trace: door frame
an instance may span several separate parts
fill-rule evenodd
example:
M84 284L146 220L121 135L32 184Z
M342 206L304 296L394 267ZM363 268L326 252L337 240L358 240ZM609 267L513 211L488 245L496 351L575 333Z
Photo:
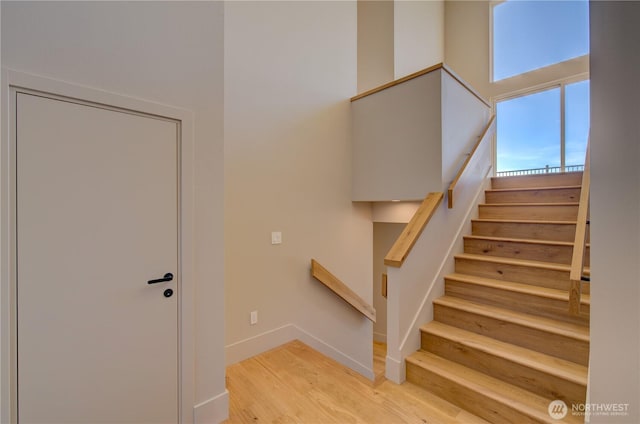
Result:
M0 175L0 280L0 406L0 422L17 423L17 302L16 195L16 96L18 92L35 93L56 99L66 99L107 109L163 118L177 122L179 192L178 199L178 263L180 279L180 296L178 304L178 406L180 423L193 423L195 353L194 318L194 214L194 112L187 110L87 87L2 68L1 106Z

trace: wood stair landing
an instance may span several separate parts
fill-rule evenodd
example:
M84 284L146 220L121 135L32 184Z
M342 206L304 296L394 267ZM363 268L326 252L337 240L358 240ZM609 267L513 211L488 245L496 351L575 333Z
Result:
M569 274L581 187L582 172L492 178L492 188L485 193L486 203L479 205L479 218L472 220L472 234L464 237L464 252L455 256L455 272L445 277L445 295L434 301L434 320L421 327L421 349L406 358L408 380L488 421L496 423L524 423L583 422L583 417L571 415L572 404L585 403L589 352L589 283L583 283L580 315L569 314ZM547 410L553 400L564 400L569 410L564 420L554 420Z

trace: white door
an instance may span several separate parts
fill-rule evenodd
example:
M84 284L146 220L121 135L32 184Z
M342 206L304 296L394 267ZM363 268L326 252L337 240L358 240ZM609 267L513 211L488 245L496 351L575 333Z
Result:
M178 124L174 121L18 92L16 112L17 164L17 285L18 419L20 423L176 423L178 419L178 317L179 272L178 263ZM149 280L161 279L168 273L174 274L173 280L149 284Z

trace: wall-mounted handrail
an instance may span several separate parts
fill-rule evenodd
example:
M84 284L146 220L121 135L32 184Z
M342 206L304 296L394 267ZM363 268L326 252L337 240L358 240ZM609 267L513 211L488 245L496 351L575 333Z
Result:
M470 153L467 157L452 183L450 185L448 189L448 208L453 208L454 204L454 192L457 184L467 168L467 165L474 159L474 155L482 143L487 143L490 141L485 141L490 139L495 130L496 126L496 120L494 114L490 119L487 125L476 143Z
M384 261L385 265L396 267L401 267L422 232L428 223L430 219L443 199L445 193L439 192L433 192L428 194L400 235L390 250L385 257Z
M379 92L391 87L398 85L416 78L434 71L440 70L441 69L447 72L450 76L456 80L472 94L488 107L491 107L490 103L444 63L439 63L435 65L382 85L380 86L364 92L355 96L350 99L353 102L360 99Z
M581 192L577 220L570 274L569 312L574 315L580 314L581 290L584 268L584 260L586 248L587 231L589 211L590 171L590 143L588 140L586 152L585 163L582 178Z
M320 282L330 289L363 315L373 322L376 323L376 312L374 308L365 301L341 281L315 260L311 258L311 275Z

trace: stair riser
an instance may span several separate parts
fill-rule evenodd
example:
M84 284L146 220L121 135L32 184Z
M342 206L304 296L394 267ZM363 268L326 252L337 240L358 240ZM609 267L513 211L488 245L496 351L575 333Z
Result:
M460 407L493 423L538 423L540 422L524 414L516 408L504 404L492 399L481 392L475 391L444 376L408 362L406 372L407 376L407 380L424 388L434 394Z
M543 187L573 186L582 184L582 172L571 172L573 173L537 175L522 176L506 177L496 177L492 178L492 189L518 188Z
M548 332L495 318L437 304L434 307L434 320L449 325L519 346L560 358L575 362L582 365L587 365L589 356L589 343L584 341L561 335Z
M569 290L570 284L568 271L553 270L542 268L537 268L521 265L497 263L471 259L461 258L455 258L455 269L457 273L473 275L501 280L527 284L563 290Z
M529 223L514 223L484 222L472 221L472 235L527 239L556 241L567 242L573 242L575 238L575 224L551 224Z
M530 314L559 320L585 326L589 324L589 304L581 304L581 312L579 316L570 315L569 311L568 300L562 300L537 296L525 293L514 292L491 287L486 287L447 279L445 283L445 294L449 296L461 298L477 303L481 303Z
M560 188L558 189L524 190L506 191L487 191L485 194L485 203L543 203L566 202L578 202L580 197L580 188Z
M532 205L484 204L479 206L479 218L490 219L534 220L574 221L577 219L578 205Z
M568 291L570 287L569 271L563 271L532 267L523 265L496 263L464 258L455 258L455 269L457 273L472 275L500 280L526 284ZM590 284L585 281L582 285L582 293L586 294L590 294Z
M526 243L514 241L504 241L482 240L469 238L465 238L464 243L464 253L470 253L501 257L505 257L548 262L563 264L571 264L573 251L573 245L562 245L544 244ZM589 246L587 249L585 259L585 266L589 266Z
M550 399L560 399L568 403L584 403L586 395L586 386L572 382L551 374L540 371L495 355L474 347L436 335L422 332L422 349L511 384Z

